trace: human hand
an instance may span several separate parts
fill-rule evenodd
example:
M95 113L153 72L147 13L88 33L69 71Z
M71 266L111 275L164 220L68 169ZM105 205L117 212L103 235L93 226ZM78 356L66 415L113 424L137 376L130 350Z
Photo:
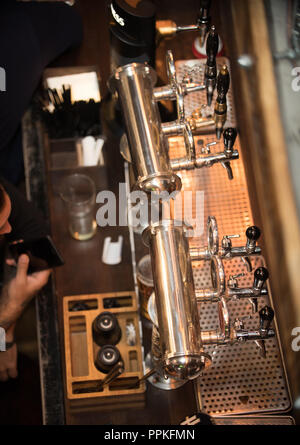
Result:
M17 346L15 343L6 351L0 352L0 382L6 381L10 378L15 378L18 376L17 367ZM15 323L6 331L6 343L14 342L14 337Z
M17 367L17 346L15 343L13 346L6 351L0 352L0 382L4 382L6 381L10 378L15 378L18 376Z
M33 296L47 283L51 270L44 270L28 275L29 257L23 253L18 259L16 276L7 284L4 286L0 300L0 325L7 328L18 319L24 309Z
M29 264L29 257L23 253L18 259L16 276L9 282L8 287L8 292L12 300L20 302L22 304L26 303L47 283L51 270L45 270L34 273L30 275L27 275Z
M9 266L13 267L17 267L17 263L16 263L15 259L11 258L7 258L6 260L6 264ZM14 241L11 244L13 245L24 242L24 240L22 239Z

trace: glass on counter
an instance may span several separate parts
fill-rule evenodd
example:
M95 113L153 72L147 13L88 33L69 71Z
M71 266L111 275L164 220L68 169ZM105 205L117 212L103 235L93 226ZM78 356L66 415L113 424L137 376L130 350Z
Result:
M147 308L149 299L154 290L154 287L152 271L151 260L150 255L146 255L139 260L137 267L137 281L139 290L140 302L140 311L142 316L149 320L150 319Z
M87 176L82 174L72 174L65 177L62 182L60 191L60 195L66 206L68 213L68 225L69 231L72 237L77 240L83 241L91 239L95 235L97 227L95 216L95 210L96 190L94 182Z

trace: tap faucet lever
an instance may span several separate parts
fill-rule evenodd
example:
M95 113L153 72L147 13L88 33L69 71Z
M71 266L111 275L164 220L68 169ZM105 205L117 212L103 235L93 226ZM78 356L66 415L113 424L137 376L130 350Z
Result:
M253 287L258 290L260 291L263 287L266 281L269 277L269 275L268 270L264 267L260 267L256 269L254 273L254 278Z
M201 0L200 3L200 7L197 22L198 27L200 35L200 46L204 46L205 37L207 33L211 19L209 15L209 12L211 4L211 0Z
M235 275L231 275L230 274L229 279L227 284L229 288L233 289L237 287L238 285L238 280L236 280L240 277L242 277L246 274L242 273L240 273Z
M216 145L216 141L208 143L207 143L205 147L202 147L201 152L201 153L206 154L210 154L211 152L210 147Z
M273 309L269 306L265 305L259 312L260 322L259 330L261 334L261 336L266 338L271 337L275 335L274 331L271 329L270 331L270 325L274 318L274 313ZM262 337L262 339L257 339L255 342L259 350L261 357L266 358L266 352L265 341Z
M261 233L260 229L256 226L251 226L247 228L246 233L247 240L246 245L246 252L250 254L253 253L254 253L257 241L259 238Z
M225 129L223 133L224 148L224 152L227 153L229 154L227 155L231 155L233 150L234 145L237 135L237 130L234 128L230 127L226 129Z
M219 42L219 38L216 32L214 24L211 28L207 38L206 45L206 49L207 59L205 67L205 84L207 95L207 105L210 106L212 101L214 91L216 84L217 74L216 57L218 49Z
M232 246L231 238L238 238L241 236L237 234L233 234L235 235L227 235L223 236L221 244L223 249L224 249L225 253L226 254L230 253Z
M230 77L228 69L226 65L223 65L218 75L217 80L217 97L215 105L214 114L214 118L216 127L216 131L217 139L220 139L224 125L226 121L227 113L227 104L226 97L229 89L230 81Z
M253 286L254 294L258 296L261 295L261 291L265 283L269 276L268 270L264 267L260 267L255 270L254 275L254 279ZM256 313L258 310L258 302L257 297L253 297L255 298L249 298L252 308L252 313Z
M259 328L259 329L262 334L262 335L266 335L268 333L272 320L273 322L274 317L274 313L273 309L269 306L265 305L259 312L260 323Z
M223 134L224 146L224 153L226 157L230 158L233 152L233 149L237 133L236 129L231 127L224 130ZM229 161L225 161L221 163L223 167L227 169L228 177L231 181L233 179L233 175L231 166Z

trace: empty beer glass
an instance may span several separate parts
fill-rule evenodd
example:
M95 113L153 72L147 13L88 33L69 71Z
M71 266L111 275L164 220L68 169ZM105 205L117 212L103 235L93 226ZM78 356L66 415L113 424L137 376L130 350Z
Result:
M96 195L95 184L88 176L81 174L73 174L64 178L61 185L60 195L66 205L68 212L68 225L70 234L74 239L82 241L92 238L96 232L97 225L95 218L95 201Z

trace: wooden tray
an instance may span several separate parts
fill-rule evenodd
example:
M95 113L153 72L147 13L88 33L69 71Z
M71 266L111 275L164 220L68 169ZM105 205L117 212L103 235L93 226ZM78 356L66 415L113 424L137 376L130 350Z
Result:
M110 405L120 402L120 397L127 397L132 401L144 399L145 383L137 383L143 375L143 369L142 350L139 319L137 309L136 294L132 292L121 292L73 296L64 297L63 302L65 357L67 388L67 398L71 400L96 398ZM110 311L116 315L122 332L121 340L116 346L119 350L125 366L125 372L109 385L99 391L99 383L105 378L106 374L100 372L94 365L95 358L100 347L93 342L92 324L97 315L104 311ZM132 323L135 327L136 341L134 346L127 345L125 328L128 323ZM120 307L107 308L107 299L114 299Z

